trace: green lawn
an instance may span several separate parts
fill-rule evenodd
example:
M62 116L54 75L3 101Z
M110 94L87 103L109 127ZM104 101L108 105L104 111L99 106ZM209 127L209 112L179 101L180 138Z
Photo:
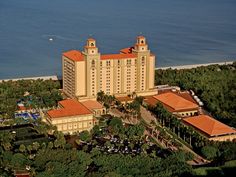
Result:
M236 160L232 160L234 161L229 161L225 163L225 165L218 167L202 167L195 169L194 170L194 171L196 175L194 176L198 177L202 176L207 177L214 177L223 176L227 177L233 175L231 174L236 174Z

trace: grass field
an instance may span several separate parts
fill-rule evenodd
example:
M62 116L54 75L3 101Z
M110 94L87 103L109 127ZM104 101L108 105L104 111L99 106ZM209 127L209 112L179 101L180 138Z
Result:
M236 160L232 160L234 161L229 161L225 163L225 165L218 167L202 167L194 169L194 170L196 174L195 176L198 177L219 177L217 176L227 177L234 176L236 173Z

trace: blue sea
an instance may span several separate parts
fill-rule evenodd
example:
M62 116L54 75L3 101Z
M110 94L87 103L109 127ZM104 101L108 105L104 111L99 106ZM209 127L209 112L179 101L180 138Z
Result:
M156 67L179 65L194 64L225 61L236 59L236 0L0 0L0 79L11 78L34 76L55 75L61 75L61 52L73 49L82 49L87 38L91 36L97 40L97 44L101 53L118 53L120 48L128 47L134 44L136 36L141 34L147 37L150 50L157 56L156 63Z

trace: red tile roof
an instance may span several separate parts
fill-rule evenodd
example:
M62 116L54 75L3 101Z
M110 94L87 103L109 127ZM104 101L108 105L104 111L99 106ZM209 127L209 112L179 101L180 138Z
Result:
M191 125L192 126L203 132L209 136L215 136L220 135L231 134L236 133L236 131L232 128L224 124L209 116L205 115L198 115L200 116L196 116L183 119L184 122Z
M28 109L24 106L18 106L18 110L23 111L27 110Z
M72 51L64 52L63 55L64 56L71 60L76 61L84 61L84 60L83 56L81 52L77 50L70 50Z
M101 55L101 60L114 59L127 59L136 58L136 55L131 53L132 54L111 54Z
M88 38L87 41L94 41L96 40L92 38Z
M120 54L109 54L101 55L101 60L116 59L127 59L136 58L136 55L131 53L122 53ZM72 51L64 52L63 55L64 56L71 60L76 61L84 61L84 59L83 55L80 51L76 50L70 50ZM88 47L86 48L90 48L92 47ZM93 46L92 48L94 48Z
M83 115L88 114L92 114L92 113L89 109L79 102L73 99L67 99L69 100L64 100L59 102L59 104L64 108L60 108L55 110L51 110L47 112L50 118L57 118L69 116Z
M129 102L133 101L133 99L127 96L122 96L124 97L117 97L115 98L121 102Z
M159 101L152 96L146 96L144 100L144 102L151 106L155 106Z
M99 102L91 100L89 100L81 102L84 106L91 110L96 109L102 109L103 107Z
M177 111L176 112L185 110L189 110L194 109L192 110L198 109L198 105L178 95L172 92L167 92L169 93L165 93L154 96L153 97L158 100L162 103L166 105L172 109L173 109L173 112Z
M194 99L189 92L185 91L186 92L176 92L176 94L184 98L185 99L194 103L197 104L197 103Z
M127 54L132 53L132 49L134 49L134 47L127 47L129 48L124 48L120 50L120 53Z

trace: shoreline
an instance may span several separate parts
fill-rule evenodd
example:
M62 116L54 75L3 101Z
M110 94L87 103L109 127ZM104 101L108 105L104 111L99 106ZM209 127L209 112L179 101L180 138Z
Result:
M11 79L11 81L26 80L36 80L40 79L45 80L51 80L49 79L54 80L60 80L60 78L56 75L53 75L49 76L43 76L29 77L16 78L10 79L1 79L0 82L1 83L4 81L10 81Z
M203 66L216 65L229 65L234 63L232 62L236 62L236 60L232 61L222 62L209 63L199 64L183 65L177 66L159 67L155 68L155 70L159 70L160 69L164 70L169 69L178 69L176 70L185 69L190 69L199 67ZM2 83L4 81L8 81L12 80L10 81L27 80L35 80L39 79L46 80L61 80L61 78L59 76L55 75L52 75L48 76L44 76L28 77L17 78L7 79L0 79L0 83Z
M176 66L160 67L155 68L155 70L162 69L162 70L171 69L178 69L176 70L185 69L190 69L199 67L203 66L216 65L229 65L234 63L232 62L236 62L236 60L233 61L219 62L210 63L198 64L182 65Z

